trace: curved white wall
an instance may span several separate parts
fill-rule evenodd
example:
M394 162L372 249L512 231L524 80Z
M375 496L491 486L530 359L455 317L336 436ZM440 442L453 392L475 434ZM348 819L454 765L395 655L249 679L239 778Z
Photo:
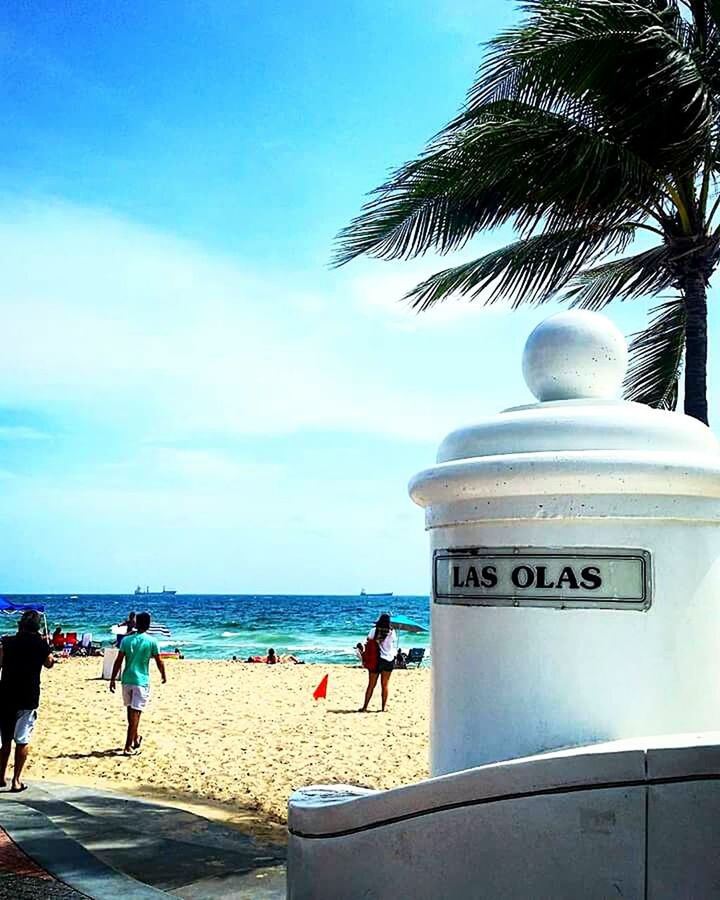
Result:
M458 898L585 900L619 897L670 900L717 897L720 880L720 856L716 851L716 825L720 811L720 743L717 734L665 736L608 744L482 767L388 791L375 792L338 786L315 787L292 794L289 807L288 897L292 900L363 900L405 897L423 900Z
M651 734L714 729L720 721L720 690L716 690L720 652L720 567L717 523L613 518L564 519L467 524L431 529L432 548L483 546L641 547L652 552L654 595L649 610L563 609L432 605L433 654L431 768L434 776L486 763L584 743ZM627 504L641 505L641 500L628 495Z

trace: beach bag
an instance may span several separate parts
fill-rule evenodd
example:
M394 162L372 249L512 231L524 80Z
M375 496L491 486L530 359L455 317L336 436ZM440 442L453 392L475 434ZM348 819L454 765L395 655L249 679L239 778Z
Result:
M375 639L369 638L366 642L362 654L362 666L370 671L376 671L378 666L379 658L379 649L377 641Z

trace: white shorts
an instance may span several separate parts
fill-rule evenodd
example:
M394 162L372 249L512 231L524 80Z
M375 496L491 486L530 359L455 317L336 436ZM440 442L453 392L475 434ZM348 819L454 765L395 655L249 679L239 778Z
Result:
M125 706L137 711L143 711L149 702L149 695L150 691L149 687L134 685L122 685L123 702Z
M29 744L37 719L37 709L31 709L27 710L18 710L14 734L14 740L16 744Z

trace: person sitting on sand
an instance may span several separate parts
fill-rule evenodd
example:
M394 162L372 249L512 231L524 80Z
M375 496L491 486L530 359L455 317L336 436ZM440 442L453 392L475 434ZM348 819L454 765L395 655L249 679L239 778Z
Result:
M54 631L51 640L52 647L56 649L62 650L64 646L65 642L65 636L62 630L62 626L57 626Z
M147 634L151 621L150 613L144 612L137 615L137 633L124 637L120 646L120 651L114 665L110 682L110 692L115 692L117 678L124 660L127 660L121 679L124 704L127 710L127 718L128 724L124 754L130 756L139 752L142 738L138 733L140 717L149 700L149 660L154 658L164 685L167 680L165 668L156 639Z
M180 659L184 659L184 655L177 646L174 650L174 651L176 658Z
M355 646L354 651L355 655L361 666L362 666L363 662L363 645L358 642Z
M398 648L397 655L396 654L394 669L407 669L407 654L403 652L401 648Z
M270 665L287 663L304 664L304 662L293 655L278 655L273 648L269 648L267 657L249 657L247 662L263 662Z
M13 741L15 745L14 767L11 792L25 791L26 786L20 779L28 755L30 739L36 722L40 696L40 675L43 667L51 669L55 662L49 643L40 636L41 618L37 611L28 610L23 613L19 623L17 635L3 637L0 646L0 667L2 671L0 682L0 787L6 787L6 773Z

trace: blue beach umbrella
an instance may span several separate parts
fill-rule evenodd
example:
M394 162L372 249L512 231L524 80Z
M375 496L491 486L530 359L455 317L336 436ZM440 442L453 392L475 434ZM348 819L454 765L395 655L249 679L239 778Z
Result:
M26 603L16 603L0 596L0 613L9 616L31 610L41 613L42 615L45 634L48 634L48 628L44 605L36 602Z
M20 612L28 610L32 610L40 612L44 612L45 608L43 604L39 603L15 603L6 599L7 598L0 597L0 611L9 613L16 612Z
M398 631L405 631L411 633L418 633L427 632L428 629L424 626L402 615L391 615L391 623L393 628Z

